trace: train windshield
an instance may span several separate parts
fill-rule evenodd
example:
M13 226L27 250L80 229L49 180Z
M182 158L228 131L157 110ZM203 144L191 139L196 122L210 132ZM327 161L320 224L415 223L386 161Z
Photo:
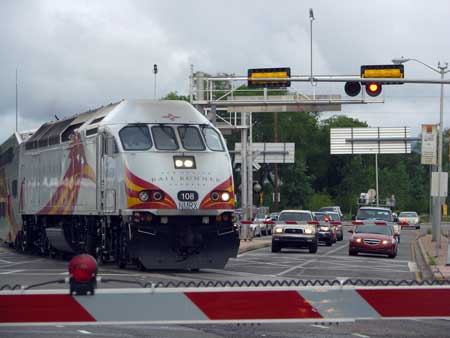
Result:
M168 126L152 126L152 132L156 148L159 150L176 150L179 148L173 128Z
M217 131L210 127L203 127L202 130L204 136L207 144L208 148L213 151L224 151L224 147L221 140L220 136L217 132Z
M178 127L178 131L181 141L183 148L187 150L198 151L205 150L205 146L200 135L199 131L196 127L188 126L187 127L183 126L184 127Z
M144 125L138 125L134 126L127 126L120 130L119 134L122 144L124 150L147 150L152 147L152 143L149 131L148 126Z

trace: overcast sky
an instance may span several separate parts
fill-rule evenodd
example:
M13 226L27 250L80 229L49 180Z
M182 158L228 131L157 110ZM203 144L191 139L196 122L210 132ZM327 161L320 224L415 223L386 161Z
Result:
M188 94L190 64L199 70L213 74L221 72L245 75L248 68L290 66L293 74L305 75L310 73L310 33L309 8L314 8L313 39L314 73L339 75L358 74L360 65L390 63L392 58L402 56L419 59L435 67L439 61L450 61L450 1L361 1L287 1L213 1L161 1L94 1L49 1L1 0L0 5L0 111L3 126L0 130L0 142L15 130L15 73L17 67L19 74L19 130L36 128L42 123L53 119L55 114L61 117L70 115L125 98L153 98L153 64L158 64L157 93L159 97L171 91ZM383 87L385 104L343 106L341 113L366 121L372 126L409 126L418 134L421 123L437 123L439 119L439 86L404 85ZM439 78L438 74L417 63L411 62L405 64L406 77ZM320 93L341 94L343 84L320 85L317 89ZM446 128L450 125L449 104L450 88L446 88L446 97L444 109ZM303 86L301 90L310 91L311 87ZM324 113L324 118L335 113Z

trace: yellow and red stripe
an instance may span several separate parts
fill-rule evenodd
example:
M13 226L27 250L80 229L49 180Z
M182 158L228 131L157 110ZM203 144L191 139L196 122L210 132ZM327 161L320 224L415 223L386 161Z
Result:
M177 209L177 205L167 192L161 189L157 186L140 178L132 173L128 168L125 168L126 173L125 180L125 186L127 194L127 202L128 208L133 209ZM164 192L164 198L160 201L154 201L142 202L138 196L141 190L158 190Z
M229 178L209 192L204 198L200 204L200 209L233 209L235 204L234 185L233 178L231 175ZM219 191L228 192L230 195L230 200L226 202L218 200L219 201L213 201L211 198L211 193L214 191Z

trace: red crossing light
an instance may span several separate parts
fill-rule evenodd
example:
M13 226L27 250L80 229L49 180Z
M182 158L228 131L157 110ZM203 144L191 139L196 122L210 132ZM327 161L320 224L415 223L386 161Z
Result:
M380 83L374 82L369 82L371 83L366 83L366 91L368 95L373 97L377 96L381 93L382 89L382 85Z
M94 290L96 286L97 265L97 261L90 255L86 254L82 254L73 257L69 263L70 287L70 294L75 293L79 295L84 295L88 292L94 295Z

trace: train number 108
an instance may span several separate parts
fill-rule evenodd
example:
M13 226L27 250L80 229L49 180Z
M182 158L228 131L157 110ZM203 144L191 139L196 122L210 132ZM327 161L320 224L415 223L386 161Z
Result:
M198 199L198 193L195 191L180 191L177 196L179 201L197 201Z

